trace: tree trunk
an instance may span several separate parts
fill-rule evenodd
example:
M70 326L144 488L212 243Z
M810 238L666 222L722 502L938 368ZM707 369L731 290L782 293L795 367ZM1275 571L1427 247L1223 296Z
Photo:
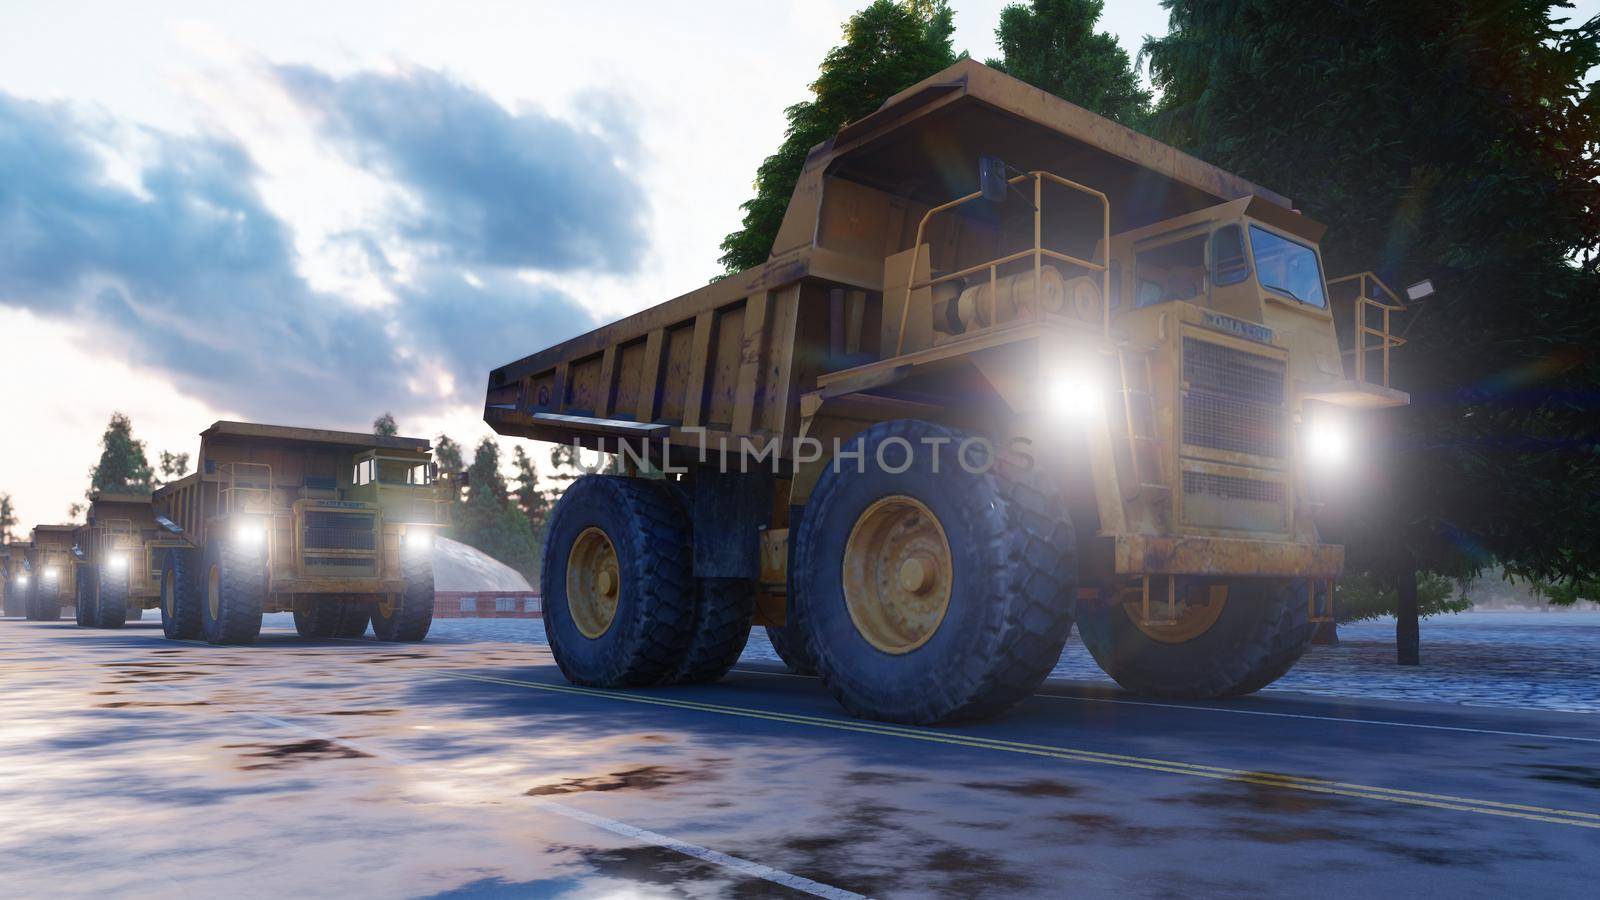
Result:
M1396 576L1395 583L1397 591L1396 629L1397 663L1403 666L1420 664L1420 634L1417 575L1414 569L1409 569Z

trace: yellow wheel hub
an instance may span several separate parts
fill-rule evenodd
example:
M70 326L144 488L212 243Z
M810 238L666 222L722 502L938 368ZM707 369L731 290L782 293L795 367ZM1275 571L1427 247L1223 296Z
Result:
M953 585L953 558L947 538L936 516L921 502L905 495L893 495L876 501L859 516L846 542L841 579L848 612L858 632L874 647L888 654L905 654L925 644L938 629L948 609Z
M220 566L212 565L209 569L207 583L207 599L212 620L214 621L220 618Z
M580 534L570 550L566 573L567 605L573 621L580 633L591 639L599 638L609 629L614 619L621 588L620 567L616 551L611 541L601 529L591 526Z
M394 594L384 594L379 597L376 604L376 612L379 617L386 619L392 618L395 614L396 605L396 600Z
M1224 584L1210 584L1180 580L1176 589L1177 608L1175 617L1170 607L1165 581L1152 578L1148 621L1145 616L1142 588L1137 583L1122 593L1122 605L1127 616L1146 636L1163 643L1177 644L1195 639L1206 633L1220 618L1228 599L1228 586Z

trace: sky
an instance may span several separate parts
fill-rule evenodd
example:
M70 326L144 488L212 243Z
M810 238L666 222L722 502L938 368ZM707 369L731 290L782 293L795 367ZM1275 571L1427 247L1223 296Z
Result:
M738 225L757 164L781 142L784 107L805 98L818 63L862 0L570 3L280 0L271 4L0 1L0 443L0 493L12 494L22 526L61 521L84 490L111 412L128 413L153 462L160 451L196 452L200 430L219 418L360 430L388 410L408 435L448 434L469 448L485 435L481 391L488 369L702 285L718 271L719 241ZM1134 55L1145 37L1167 31L1158 0L1109 0L1101 25ZM993 29L1005 0L956 0L956 47L981 60L996 55Z

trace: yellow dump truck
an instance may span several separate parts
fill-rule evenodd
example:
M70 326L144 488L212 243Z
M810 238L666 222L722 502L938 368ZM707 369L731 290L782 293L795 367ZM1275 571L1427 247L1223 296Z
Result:
M1331 584L1342 568L1342 548L1319 541L1316 518L1356 443L1354 412L1408 402L1386 383L1395 298L1371 274L1328 280L1317 245L1324 230L1284 197L972 61L962 61L898 94L810 152L767 262L490 372L484 419L499 432L619 454L625 473L666 472L667 478L590 475L576 481L552 512L542 580L546 629L556 661L571 681L606 686L716 679L736 660L752 622L766 625L780 654L796 669L812 669L852 714L925 724L993 713L1029 694L1056 664L1075 620L1094 660L1126 688L1157 698L1214 698L1255 691L1288 671L1331 610Z
M222 421L202 432L196 472L156 490L154 498L156 520L166 533L160 540L182 539L161 554L160 606L165 634L173 639L201 637L215 644L248 643L258 637L263 613L292 611L298 633L308 637L360 637L370 626L381 641L420 641L427 635L434 607L431 543L436 530L449 522L448 492L440 490L428 440Z
M24 552L26 567L24 571L26 618L35 621L59 621L64 599L75 597L75 568L73 564L73 535L76 525L40 525L33 528L31 541Z
M129 619L138 620L145 609L156 609L159 604L161 573L166 551L190 546L158 520L150 493L128 494L97 492L91 494L86 523L74 533L76 619L78 626L110 628L122 627Z

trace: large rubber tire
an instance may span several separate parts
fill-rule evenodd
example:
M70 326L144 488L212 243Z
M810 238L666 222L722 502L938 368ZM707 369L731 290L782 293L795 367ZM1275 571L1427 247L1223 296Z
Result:
M371 620L374 635L378 640L390 642L419 642L425 639L430 629L435 607L435 586L431 553L407 553L403 559L402 566L405 588L391 603L379 602L372 607Z
M1251 693L1275 681L1291 668L1307 648L1316 629L1310 621L1305 580L1240 579L1230 583L1227 601L1220 616L1205 632L1183 643L1164 643L1144 633L1118 603L1103 601L1080 603L1079 626L1082 641L1101 668L1126 689L1151 698L1193 700L1221 698Z
M692 638L682 659L668 680L673 683L686 684L712 683L723 678L738 660L748 642L755 605L756 584L748 579L720 578L697 578L697 595Z
M296 608L293 614L296 631L302 638L359 638L365 635L371 617L374 604L365 598L318 598L310 600L308 609Z
M167 639L185 640L198 638L201 634L200 605L203 601L197 582L196 552L186 548L175 548L167 551L164 557L161 584L161 616L163 632Z
M107 628L119 628L124 626L127 620L130 570L126 565L120 571L104 566L96 566L94 575L96 582L94 623L96 627Z
M136 606L130 604L127 608L125 619L128 622L142 621L144 610L143 606Z
M61 617L61 608L59 580L46 583L41 575L37 584L31 584L29 612L28 619L34 621L58 621Z
M74 606L75 612L75 624L80 627L95 627L97 618L97 600L94 570L87 565L79 566L76 580Z
M694 634L696 595L687 522L678 503L660 486L641 479L601 475L582 476L567 489L552 514L547 534L541 578L545 630L553 655L564 676L573 683L603 688L658 684L672 675L683 661ZM568 564L575 543L592 528L602 533L615 553L617 565L616 599L613 613L605 628L594 637L586 636L574 620L568 597Z
M1071 628L1076 591L1076 543L1064 502L1039 473L969 472L959 457L966 434L943 426L910 419L872 425L852 443L862 453L860 465L830 465L821 477L802 516L792 576L793 619L825 685L851 715L902 723L927 724L993 715L1032 693L1057 663ZM908 497L925 507L942 528L950 553L950 598L942 619L920 645L903 652L887 652L869 642L852 619L845 595L843 572L846 546L859 518L877 502L890 497ZM908 462L904 472L888 472L879 460L879 446L904 441L913 449L908 460L900 448L884 453L886 462Z
M817 674L815 663L804 646L803 638L794 626L792 612L786 626L765 626L765 631L775 652L793 674L811 676Z
M207 543L199 582L201 630L204 639L213 645L247 644L255 641L260 631L265 602L267 577L264 551L259 548L241 548L231 539L217 538Z
M25 601L26 589L18 585L14 576L4 584L4 592L3 615L7 617L26 617L26 606Z

